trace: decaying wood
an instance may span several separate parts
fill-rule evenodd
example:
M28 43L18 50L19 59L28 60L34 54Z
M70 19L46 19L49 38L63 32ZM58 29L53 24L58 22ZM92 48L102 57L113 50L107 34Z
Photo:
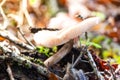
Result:
M20 51L18 50L19 49L14 46L9 46L11 45L4 43L6 44L0 43L0 45L4 53L6 53L10 55L9 58L10 58L14 61L20 64L23 64L25 66L26 64L27 68L33 68L40 74L48 78L52 76L51 75L52 73L45 67L38 64L36 64L25 58L21 56ZM61 80L63 79L59 77L55 75L55 77L58 79L56 80ZM0 59L4 59L7 57L2 57L4 58L0 57L2 58Z
M46 60L44 62L45 66L48 67L52 66L52 65L57 63L58 62L68 53L69 53L69 52L73 46L73 40L71 40L63 46L57 53L50 57Z

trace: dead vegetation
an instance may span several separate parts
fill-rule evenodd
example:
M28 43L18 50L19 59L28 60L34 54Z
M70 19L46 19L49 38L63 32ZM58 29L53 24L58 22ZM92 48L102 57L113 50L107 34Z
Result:
M119 66L120 60L120 44L119 46L120 39L120 35L119 37L120 31L119 25L120 21L120 0L75 0L77 1L71 0L0 0L0 65L0 79L3 80L119 80L120 76L120 64Z

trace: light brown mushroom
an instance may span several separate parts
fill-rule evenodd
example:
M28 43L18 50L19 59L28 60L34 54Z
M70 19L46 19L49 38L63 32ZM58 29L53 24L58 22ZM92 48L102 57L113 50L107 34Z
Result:
M97 24L98 24L99 21L100 23L100 18L96 17L93 17L86 19L80 22L75 25L69 26L71 27L66 27L58 31L53 31L43 30L36 33L35 33L34 37L34 41L35 41L37 45L43 46L50 47L61 45L76 37L81 35L83 33L87 31L93 27Z

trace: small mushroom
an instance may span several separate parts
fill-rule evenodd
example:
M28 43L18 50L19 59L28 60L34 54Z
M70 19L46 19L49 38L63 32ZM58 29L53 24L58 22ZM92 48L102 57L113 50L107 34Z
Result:
M91 15L91 11L86 7L88 6L85 6L85 2L86 4L87 0L75 0L77 1L71 0L66 0L68 9L68 12L71 17L75 17L75 16L80 14L83 18L86 18Z
M48 47L51 47L61 45L69 41L70 40L75 38L79 36L83 33L87 31L93 27L100 22L100 18L96 17L92 17L87 19L86 19L76 24L69 27L62 28L62 29L58 31L54 31L44 30L38 32L34 34L34 41L35 41L37 45Z

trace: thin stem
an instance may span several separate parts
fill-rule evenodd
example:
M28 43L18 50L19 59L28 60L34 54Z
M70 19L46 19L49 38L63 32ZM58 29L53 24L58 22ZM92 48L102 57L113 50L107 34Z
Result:
M99 80L105 80L98 70L94 60L93 59L91 54L87 49L87 54L91 65L93 69Z
M20 33L27 43L33 47L34 48L36 47L25 37L23 32L19 26L18 28L17 28Z

